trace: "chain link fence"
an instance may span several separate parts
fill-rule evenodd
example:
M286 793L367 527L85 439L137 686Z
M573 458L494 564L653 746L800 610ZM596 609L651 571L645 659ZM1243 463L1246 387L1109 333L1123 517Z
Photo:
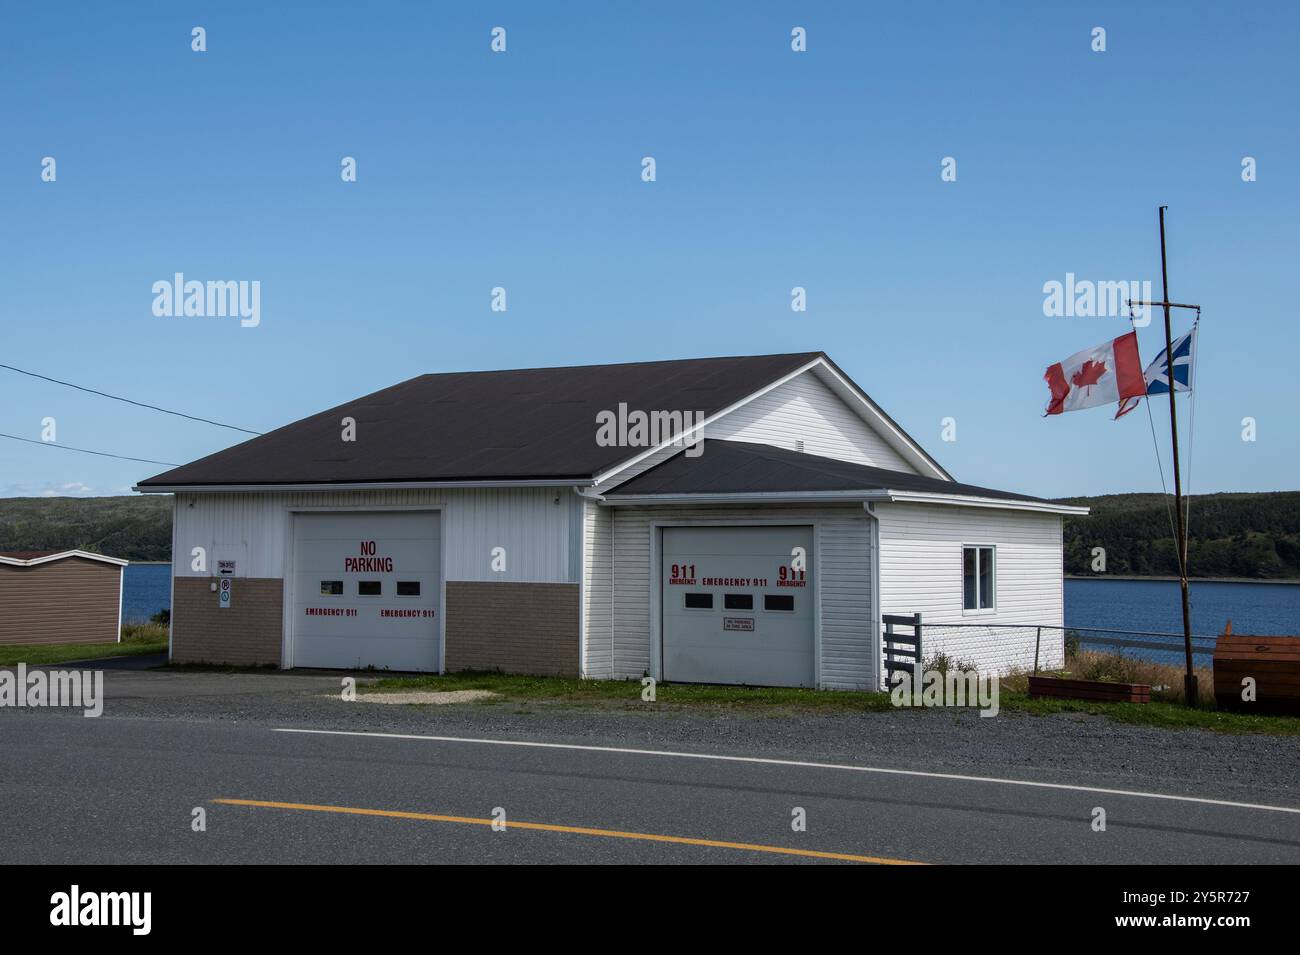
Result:
M1184 639L1181 633L1054 625L991 623L947 623L922 620L925 637L925 656L930 659L942 656L957 664L976 657L995 669L1060 667L1064 657L1078 651L1105 653L1156 663L1179 665L1184 661ZM1216 635L1193 634L1192 649L1194 664L1206 666L1214 651Z

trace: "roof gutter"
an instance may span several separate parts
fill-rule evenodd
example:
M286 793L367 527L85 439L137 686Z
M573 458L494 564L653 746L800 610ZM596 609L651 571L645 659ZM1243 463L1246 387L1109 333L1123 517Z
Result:
M633 495L586 495L604 506L681 504L778 504L801 503L863 503L867 501L890 500L880 492L858 490L843 491L801 491L649 494Z
M595 482L590 478L569 478L565 479L542 479L459 481L425 481L279 484L225 484L199 485L195 484L159 485L135 485L132 490L139 493L169 493L295 492L431 489L478 488L559 487L589 487Z
M587 493L582 495L604 506L634 506L684 504L799 504L822 503L864 503L873 502L931 504L1025 511L1066 515L1087 515L1089 508L1045 502L877 489L873 490L697 493L680 493L628 495Z
M1090 509L1086 507L1060 504L1046 501L1032 501L927 492L890 491L888 501L899 503L940 504L955 506L978 507L1000 509L1020 510L1063 515L1087 515Z

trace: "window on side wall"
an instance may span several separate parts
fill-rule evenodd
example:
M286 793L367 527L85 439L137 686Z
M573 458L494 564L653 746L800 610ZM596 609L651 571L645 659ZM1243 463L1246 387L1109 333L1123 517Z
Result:
M996 564L995 547L988 545L963 545L963 610L969 612L988 612L996 609Z

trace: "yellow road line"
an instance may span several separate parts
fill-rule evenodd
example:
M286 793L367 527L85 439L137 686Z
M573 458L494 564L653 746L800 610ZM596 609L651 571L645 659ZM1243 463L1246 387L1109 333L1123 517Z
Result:
M520 829L730 849L785 855L887 865L921 865L925 863L898 859L775 846L593 828L527 822L507 821L506 829ZM218 804L259 808L269 808L392 818L486 826L491 826L494 820L490 819L415 812L228 798L218 798L211 801Z

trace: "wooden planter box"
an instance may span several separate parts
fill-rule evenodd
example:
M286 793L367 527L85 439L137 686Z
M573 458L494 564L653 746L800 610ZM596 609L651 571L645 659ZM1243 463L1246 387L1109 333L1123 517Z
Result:
M1150 703L1151 689L1150 685L1083 680L1078 680L1038 676L1030 676L1029 681L1030 697L1044 697L1078 699L1112 702Z
M1214 693L1218 708L1247 712L1281 714L1300 714L1300 637L1290 636L1265 637L1233 634L1219 636L1216 643L1213 660ZM1255 702L1242 701L1243 679L1248 677L1255 679Z

